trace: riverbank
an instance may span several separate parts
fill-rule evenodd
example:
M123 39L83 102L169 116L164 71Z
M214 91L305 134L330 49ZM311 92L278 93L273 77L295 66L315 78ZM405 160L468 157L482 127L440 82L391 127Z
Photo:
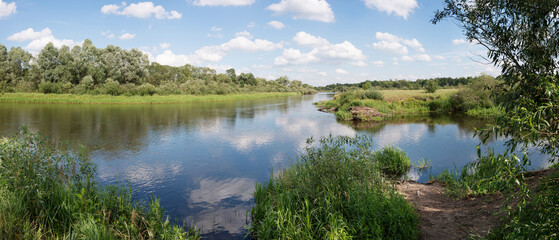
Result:
M260 93L240 94L218 95L165 95L143 96L122 96L100 95L57 94L29 93L8 93L0 94L0 103L38 103L61 104L158 104L177 103L200 102L208 102L229 101L274 98L300 95L299 93L291 92L277 92L273 93Z
M432 93L428 93L423 90L360 90L342 93L335 96L334 99L317 103L319 111L334 113L337 119L345 121L378 122L397 117L423 115L434 113L446 114L453 113L465 114L472 117L481 118L495 118L501 114L501 110L491 103L483 105L478 103L475 99L470 96L464 97L464 91L460 89L442 89ZM464 107L464 101L468 101L468 106Z

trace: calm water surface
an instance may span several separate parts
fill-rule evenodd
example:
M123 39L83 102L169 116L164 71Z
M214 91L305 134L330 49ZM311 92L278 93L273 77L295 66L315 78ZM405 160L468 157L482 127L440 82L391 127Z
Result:
M267 180L271 172L286 166L302 152L309 137L318 138L332 134L353 136L363 134L372 136L377 146L392 145L402 148L414 162L421 159L428 159L431 173L436 174L445 169L459 168L476 158L475 146L479 143L479 139L473 138L474 128L482 128L487 122L458 117L424 117L394 121L383 124L354 124L337 122L334 115L317 111L312 102L330 99L332 95L320 94L313 96L299 96L275 99L210 103L170 104L162 105L59 105L37 104L0 104L0 136L13 135L23 124L53 139L71 141L85 145L98 167L98 181L103 185L110 183L128 183L143 198L154 195L160 198L162 206L172 217L197 225L208 239L244 238L246 232L245 227L250 219L246 214L250 206L255 182L262 182ZM504 150L502 138L491 142L483 148L494 147L497 152ZM420 174L413 172L409 176L421 182L429 179L428 173ZM545 163L538 154L534 154L533 168L541 168Z

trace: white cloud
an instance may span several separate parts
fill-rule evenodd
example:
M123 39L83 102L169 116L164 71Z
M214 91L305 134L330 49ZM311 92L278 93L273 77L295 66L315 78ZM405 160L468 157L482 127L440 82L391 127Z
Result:
M1 0L0 1L0 19L11 15L16 13L16 11L17 7L15 2L8 3Z
M111 33L111 31L107 31L105 32L101 32L101 35L107 37L109 39L114 39L115 35L116 34Z
M327 73L325 72L318 72L317 74L321 76L327 76Z
M321 37L314 36L305 32L299 32L294 36L293 41L296 43L303 46L310 46L317 47L321 46L330 45L329 41Z
M411 56L406 55L401 57L400 59L403 61L412 62L416 61L429 62L432 60L430 56L426 54L421 54L417 55Z
M32 40L24 49L34 54L38 54L44 47L44 46L50 42L52 42L55 47L59 48L65 45L70 47L70 48L76 45L80 45L81 43L66 39L56 39L49 28L46 28L40 31L36 32L33 28L30 28L14 34L8 37L7 39L13 41L17 41L21 42L28 41Z
M368 65L366 62L362 61L358 61L354 62L351 62L352 65L359 67L367 67Z
M166 49L170 47L172 45L169 43L161 43L160 46L161 49Z
M271 51L283 47L283 43L274 43L268 40L256 39L254 41L244 36L239 36L223 44L214 46L206 46L197 50L192 54L187 55L179 54L175 54L171 51L167 50L155 57L155 59L158 63L173 66L181 66L187 64L191 64L200 65L204 62L218 62L230 52L233 51L243 51L247 52L264 51Z
M212 31L216 31L217 32L218 31L222 31L222 28L214 26L212 26L211 29Z
M410 47L420 52L426 52L422 44L416 39L404 39L395 35L388 33L377 32L375 36L379 42L373 43L373 47L380 50L390 52L397 54L402 55L408 54L408 49L406 46Z
M303 32L298 32L293 40L300 45L315 47L308 53L301 53L301 51L297 49L284 49L282 56L275 58L275 65L284 65L305 64L319 62L334 63L338 63L346 61L350 61L357 62L366 60L367 58L360 49L356 48L352 43L345 41L339 44L332 44L322 37L316 36Z
M245 37L249 39L252 39L253 37L251 33L245 30L246 31L240 32L235 33L235 36L238 37Z
M122 34L120 37L119 35L119 39L123 40L127 40L135 38L136 34L126 33Z
M267 9L272 11L278 14L286 14L291 13L294 19L303 19L320 21L325 22L334 22L335 18L334 14L329 3L325 0L282 0L278 3L269 5Z
M375 9L375 8L380 11L390 14L394 13L396 16L400 16L406 19L413 10L418 7L417 0L362 0L368 8Z
M266 24L278 30L285 28L285 26L282 22L276 21L271 21Z
M246 6L254 4L255 0L194 0L192 5L201 6Z
M452 40L453 45L458 45L465 44L466 42L466 40L462 39L456 39Z
M376 60L378 61L374 61L370 63L378 67L382 67L384 66L384 62L380 60Z
M35 32L33 28L29 28L25 30L14 34L8 37L7 40L20 42L42 38L52 36L52 31L48 28L46 28L39 32Z
M385 41L381 41L379 42L373 43L373 47L380 50L390 52L401 55L407 54L409 52L408 51L407 47L404 46L398 42L391 42Z
M349 74L346 70L342 69L339 69L339 68L335 70L336 73L346 75L344 74Z
M128 17L145 18L149 18L153 16L158 19L180 19L182 16L182 14L176 11L167 11L160 5L155 6L152 2L145 2L133 3L127 6L124 1L121 6L115 4L105 5L101 8L101 13L106 14L123 15Z

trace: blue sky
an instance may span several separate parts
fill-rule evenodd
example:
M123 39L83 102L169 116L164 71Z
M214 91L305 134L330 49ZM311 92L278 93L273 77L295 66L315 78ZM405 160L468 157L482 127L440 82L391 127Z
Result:
M143 2L137 1L78 1L0 0L0 42L8 47L20 46L35 54L50 40L57 46L81 44L84 39L90 39L99 48L112 44L128 49L137 48L149 55L151 61L176 66L187 64L212 67L220 72L232 67L239 72L251 72L260 77L274 79L283 75L317 86L333 83L351 83L369 80L406 79L414 80L418 78L471 76L483 73L497 75L498 71L479 56L485 56L484 48L465 41L460 29L451 20L434 25L429 22L435 11L443 6L443 0L188 0Z

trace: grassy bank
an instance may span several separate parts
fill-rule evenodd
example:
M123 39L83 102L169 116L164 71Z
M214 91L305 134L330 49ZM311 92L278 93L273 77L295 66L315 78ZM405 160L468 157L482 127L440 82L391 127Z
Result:
M322 110L335 113L337 118L341 120L372 121L381 121L391 117L400 116L418 115L432 113L456 113L478 118L494 118L501 115L502 111L495 102L490 89L498 83L496 79L490 76L482 75L471 80L469 84L456 89L440 89L433 92L428 92L425 90L377 90L373 89L363 90L353 90L336 95L333 100L317 103Z
M94 179L95 167L84 152L71 153L63 143L54 147L41 137L23 130L18 136L0 139L0 239L199 239L196 230L191 229L187 232L184 227L170 224L169 219L165 217L157 199L153 198L148 202L134 201L130 188L111 185L100 189Z
M320 140L316 147L307 148L305 153L290 167L283 170L263 185L257 184L255 195L255 204L251 212L252 220L251 233L258 239L416 239L419 235L417 224L419 220L412 207L402 196L395 192L388 179L401 177L402 172L407 172L410 166L409 159L402 151L392 148L388 148L372 153L372 142L370 138L329 137Z
M198 102L228 101L273 98L300 95L297 93L285 93L261 93L241 94L219 95L168 95L160 96L156 95L152 96L122 96L98 95L57 94L27 93L8 93L0 94L0 102L7 103L45 103L68 104L152 104L175 103Z

